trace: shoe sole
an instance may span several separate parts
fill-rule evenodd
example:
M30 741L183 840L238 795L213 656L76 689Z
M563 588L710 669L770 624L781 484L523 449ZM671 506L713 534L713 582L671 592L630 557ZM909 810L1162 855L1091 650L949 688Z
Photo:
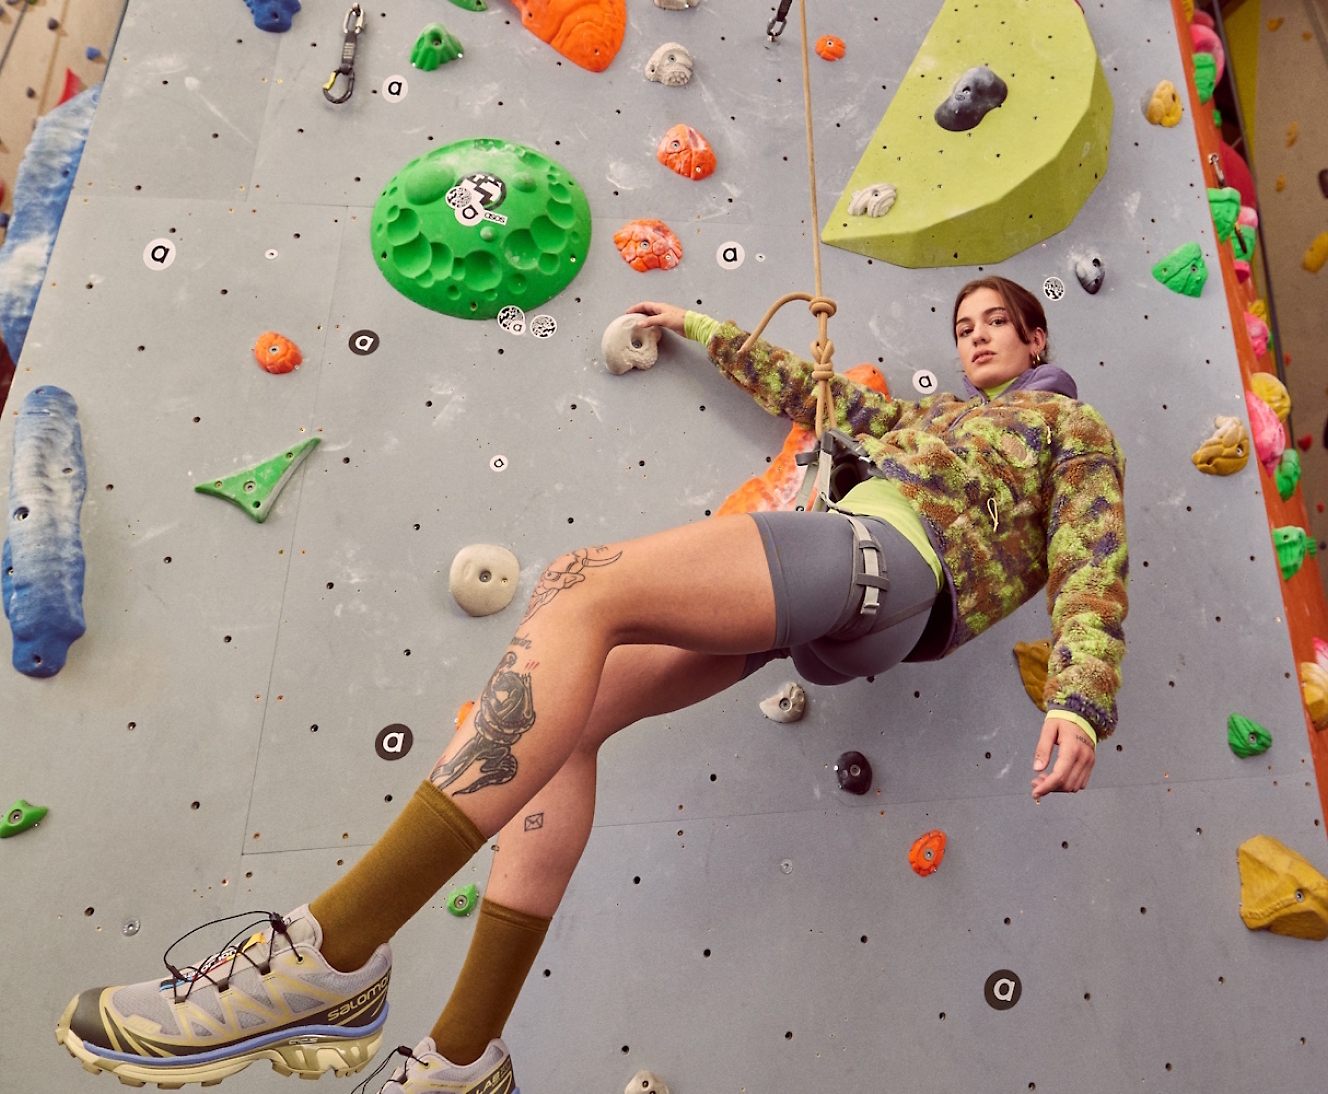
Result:
M289 1042L271 1044L227 1058L202 1064L144 1065L104 1058L90 1050L69 1026L78 1002L77 996L67 1007L56 1029L57 1043L61 1045L91 1073L107 1072L116 1076L122 1084L139 1087L152 1082L162 1089L178 1089L189 1082L211 1087L258 1061L267 1060L278 1074L316 1080L331 1069L338 1078L358 1073L374 1058L382 1043L382 1028L365 1037L340 1039L293 1036Z

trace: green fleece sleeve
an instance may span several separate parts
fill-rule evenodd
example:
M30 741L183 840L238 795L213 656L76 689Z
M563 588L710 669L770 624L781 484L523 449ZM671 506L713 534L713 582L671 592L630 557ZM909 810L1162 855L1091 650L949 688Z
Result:
M707 345L721 325L719 321L701 313L689 310L685 314L684 332L686 337L703 345Z
M1084 407L1084 430L1074 453L1058 461L1054 473L1048 521L1048 601L1052 627L1052 645L1044 697L1048 706L1078 714L1092 724L1100 739L1115 729L1117 715L1115 697L1121 683L1120 664L1126 652L1122 625L1128 609L1128 562L1123 503L1124 460L1106 426L1091 408Z

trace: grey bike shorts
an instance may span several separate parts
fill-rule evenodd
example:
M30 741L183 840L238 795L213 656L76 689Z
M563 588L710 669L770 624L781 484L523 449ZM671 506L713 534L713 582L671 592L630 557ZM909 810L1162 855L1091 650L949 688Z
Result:
M866 587L854 584L854 533L848 519L836 512L752 512L761 534L773 586L776 612L776 635L773 649L748 655L743 674L744 678L774 659L790 657L802 678L813 684L830 685L880 673L900 662L913 650L925 628L938 591L935 573L918 551L893 525L874 517L858 516L881 547L890 588L882 594L873 628L864 635L846 641L841 637L855 625ZM888 621L911 608L916 612L890 626Z

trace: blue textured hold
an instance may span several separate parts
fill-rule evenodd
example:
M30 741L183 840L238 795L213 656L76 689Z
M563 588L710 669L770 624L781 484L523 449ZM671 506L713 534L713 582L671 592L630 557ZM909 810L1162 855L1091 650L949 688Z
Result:
M253 15L255 25L260 29L271 32L284 32L290 29L293 15L301 10L300 0L245 0Z
M88 46L85 51L85 56L88 61L96 61L102 57L102 51L98 48L94 46Z
M28 676L49 677L63 668L70 645L87 630L82 607L85 565L78 520L86 488L86 476L76 404L70 393L48 384L34 389L22 402L15 427L8 507L8 536L0 553L0 598L13 635L13 666Z

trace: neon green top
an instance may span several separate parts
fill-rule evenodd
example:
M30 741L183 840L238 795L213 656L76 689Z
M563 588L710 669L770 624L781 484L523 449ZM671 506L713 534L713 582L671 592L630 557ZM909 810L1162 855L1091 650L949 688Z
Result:
M917 549L936 576L938 591L945 582L941 562L927 536L920 517L905 498L897 484L890 480L873 476L854 487L841 499L837 506L856 515L869 515L883 520L898 531ZM688 339L707 345L722 323L708 316L689 310L685 313L684 332ZM1069 721L1084 730L1096 748L1097 738L1095 730L1084 718L1070 711L1058 709L1048 712L1047 717ZM1015 378L983 390L987 398L995 398L1013 383Z

